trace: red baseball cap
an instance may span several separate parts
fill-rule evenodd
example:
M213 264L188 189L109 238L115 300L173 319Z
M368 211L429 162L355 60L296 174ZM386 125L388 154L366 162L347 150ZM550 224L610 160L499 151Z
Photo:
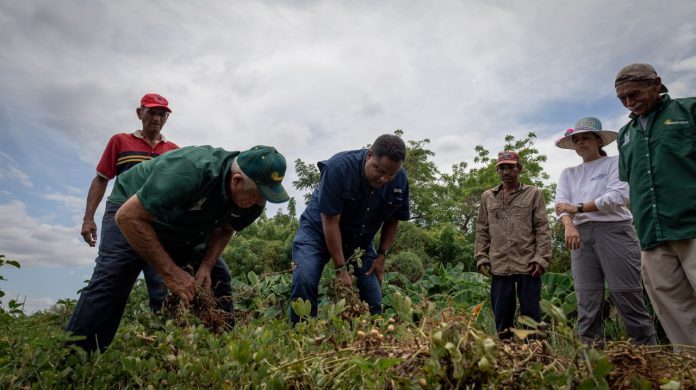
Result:
M496 166L498 166L502 164L519 164L519 157L517 153L513 151L502 151L504 152L499 152L497 161Z
M170 112L172 111L168 106L168 102L166 98L158 94L152 93L148 93L143 96L141 100L141 106L149 108L156 107L160 107Z

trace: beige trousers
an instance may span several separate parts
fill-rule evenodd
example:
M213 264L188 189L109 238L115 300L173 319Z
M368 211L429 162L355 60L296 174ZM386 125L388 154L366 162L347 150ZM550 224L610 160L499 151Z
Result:
M667 336L672 344L696 346L696 238L684 240L668 241L648 250L642 251L642 258L641 272L645 287L651 302Z

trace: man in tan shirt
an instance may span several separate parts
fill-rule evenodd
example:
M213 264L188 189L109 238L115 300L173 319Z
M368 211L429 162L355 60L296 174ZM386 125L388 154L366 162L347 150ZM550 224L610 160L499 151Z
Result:
M516 297L519 297L521 315L527 316L537 321L541 320L540 300L541 292L541 276L547 267L551 256L551 236L544 196L541 190L535 187L521 184L519 178L522 169L517 152L506 151L498 154L497 171L502 180L502 184L486 191L482 195L477 222L475 256L479 272L485 275L491 275L491 301L499 338L503 339L513 337L508 328L513 328L516 308Z

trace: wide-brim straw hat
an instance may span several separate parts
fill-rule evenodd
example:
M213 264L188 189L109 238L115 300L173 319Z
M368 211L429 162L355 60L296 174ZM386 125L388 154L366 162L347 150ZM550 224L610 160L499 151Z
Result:
M563 137L556 141L556 146L560 148L569 149L576 149L575 145L572 141L572 136L578 134L588 132L592 132L596 134L601 138L602 142L601 146L605 146L616 140L617 136L617 132L609 130L603 130L602 125L599 119L592 117L588 117L582 119L577 122L574 128L566 130Z

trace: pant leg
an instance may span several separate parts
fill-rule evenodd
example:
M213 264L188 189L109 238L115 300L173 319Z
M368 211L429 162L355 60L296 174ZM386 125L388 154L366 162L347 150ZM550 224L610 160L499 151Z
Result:
M517 279L517 294L519 299L521 315L529 317L538 322L541 321L541 310L540 306L541 294L541 276L535 277L528 274L524 274L522 275L516 275Z
M311 304L311 316L316 317L318 308L318 288L322 272L330 256L324 243L324 239L308 232L301 225L293 241L292 255L295 268L293 271L291 297L290 296L291 303L301 297L304 300L310 300ZM300 321L300 317L296 315L290 304L290 315L291 323L295 324Z
M116 224L114 218L118 205L107 202L107 208L102 223L101 240L96 265L88 286L83 289L81 293L68 325L66 329L76 335L85 336L85 339L74 343L88 351L93 351L98 348L103 352L112 341L116 333L131 290L145 263L129 245Z
M374 272L370 275L366 275L376 258L376 254L373 248L368 248L362 258L363 267L354 267L354 273L357 279L357 285L360 298L368 304L370 312L373 315L382 313L382 292L379 280Z
M656 335L653 322L645 303L640 272L640 253L639 244L635 230L629 222L606 222L597 224L595 231L596 251L606 280L610 295L620 316L623 320L629 337L639 344L644 345L656 345Z
M682 260L674 249L673 241L669 241L642 252L642 262L641 271L646 290L657 315L671 343L678 345L696 345L696 294L683 267ZM691 246L695 245L691 239L676 245L682 255L693 272L694 263L692 251L692 260L688 260L689 254L683 251L689 247L687 241L691 241Z
M491 275L491 303L494 314L497 332L500 339L512 338L513 334L508 330L513 326L516 307L515 284L515 276L503 276Z
M160 311L168 292L167 288L162 278L152 266L147 263L143 269L144 278L148 292L149 304L152 311L156 313Z
M231 275L229 270L223 259L220 256L211 270L211 284L214 294L218 301L220 308L227 312L233 312L233 290L231 282Z
M571 267L576 295L578 315L578 334L582 342L586 344L591 344L603 338L603 314L605 291L604 273L597 252L597 238L594 232L597 223L588 222L577 226L581 239L581 245L579 249L571 251Z

